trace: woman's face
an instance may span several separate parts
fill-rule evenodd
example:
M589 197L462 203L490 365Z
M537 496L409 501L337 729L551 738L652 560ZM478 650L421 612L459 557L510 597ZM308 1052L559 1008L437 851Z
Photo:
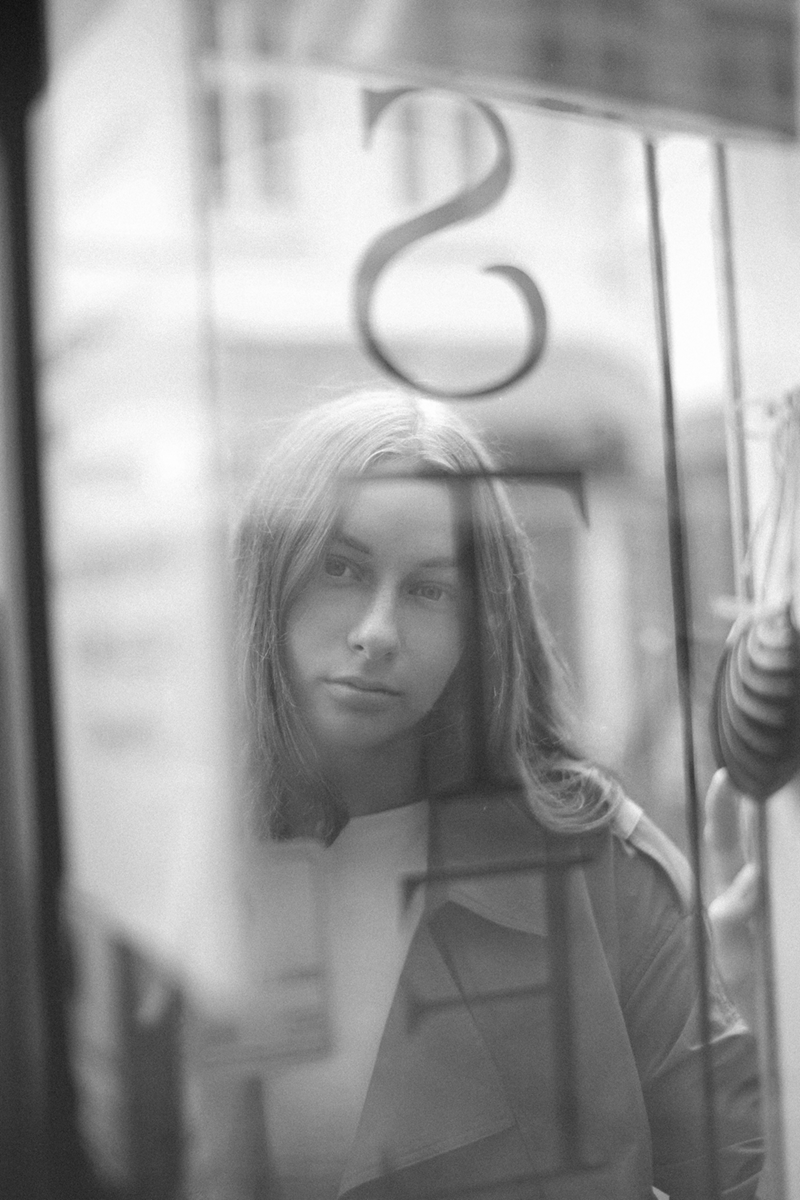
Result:
M319 567L289 612L287 624L288 661L294 693L320 752L330 755L340 751L376 749L408 738L437 701L455 668L461 653L459 584L452 505L446 484L386 478L357 485L344 509Z

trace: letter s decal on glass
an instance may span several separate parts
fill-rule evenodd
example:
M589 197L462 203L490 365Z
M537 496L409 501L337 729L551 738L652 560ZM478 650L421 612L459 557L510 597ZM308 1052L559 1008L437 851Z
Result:
M510 373L487 385L467 390L451 390L425 384L408 376L386 353L373 330L371 320L371 305L378 281L385 268L405 250L421 239L446 228L478 217L498 203L507 189L512 173L511 147L507 131L497 114L486 103L470 99L470 103L481 113L493 132L498 153L491 169L480 181L464 188L451 198L413 218L392 227L377 237L366 250L356 273L354 293L355 318L359 334L368 352L389 375L419 391L449 399L478 399L505 389L518 382L536 366L545 348L547 329L546 309L539 288L526 272L512 265L498 264L483 268L486 273L504 276L516 287L524 300L530 321L530 333L523 359ZM381 91L365 90L365 137L367 145L380 117L394 102L421 89L404 87Z

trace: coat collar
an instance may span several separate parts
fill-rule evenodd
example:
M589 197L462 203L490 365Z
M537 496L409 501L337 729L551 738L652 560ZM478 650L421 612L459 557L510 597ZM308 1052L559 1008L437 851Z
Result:
M427 907L430 912L449 900L500 925L521 932L547 936L547 906L544 870L534 868L569 858L577 864L588 861L598 847L597 835L559 836L547 833L517 797L502 795L491 799L431 802L429 863L435 880L427 889ZM436 878L442 867L444 878Z
M427 886L425 913L413 939L386 1025L340 1195L378 1177L514 1128L517 1120L491 1052L460 989L447 953L442 953L448 919L442 911L449 902L508 929L547 938L546 891L542 871L503 871L504 867L541 860L546 853L557 853L549 837L529 814L504 797L493 801L450 801L431 814L430 862L435 881ZM441 1007L441 1016L417 1019L420 997L429 1005ZM581 839L567 838L558 843L574 852Z
M431 933L430 922L426 918L417 929L387 1021L340 1192L340 1196L373 1179L448 1152L510 1127L514 1119L500 1079L486 1046ZM416 1005L423 996L426 1004L442 1005L443 1017L420 1020ZM446 1037L442 1037L442 1020L446 1020Z

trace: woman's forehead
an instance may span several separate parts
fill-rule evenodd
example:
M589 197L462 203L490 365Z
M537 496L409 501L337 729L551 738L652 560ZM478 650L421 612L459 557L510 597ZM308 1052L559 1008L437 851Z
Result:
M446 560L455 563L456 547L455 510L451 490L446 483L422 479L385 476L356 482L349 487L334 528L334 536L369 554L396 554L426 562L430 560Z

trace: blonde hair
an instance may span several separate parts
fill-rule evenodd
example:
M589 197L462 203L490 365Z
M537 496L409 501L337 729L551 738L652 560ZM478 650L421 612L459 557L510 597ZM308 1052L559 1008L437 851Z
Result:
M241 528L238 551L244 681L250 726L255 810L271 836L288 837L301 832L331 840L348 819L341 798L322 773L290 683L283 643L288 613L323 556L341 508L341 480L361 476L391 464L421 475L430 470L454 475L491 471L495 465L479 439L451 408L439 402L392 391L368 391L314 408L298 419L275 447ZM483 663L486 740L490 768L502 777L519 779L532 811L545 826L559 831L585 831L606 823L613 807L613 786L593 767L581 760L571 743L563 703L563 675L534 596L528 542L512 512L505 489L498 480L478 479L472 484L478 601L484 637ZM458 669L423 725L428 782L456 787L467 734L464 674Z

